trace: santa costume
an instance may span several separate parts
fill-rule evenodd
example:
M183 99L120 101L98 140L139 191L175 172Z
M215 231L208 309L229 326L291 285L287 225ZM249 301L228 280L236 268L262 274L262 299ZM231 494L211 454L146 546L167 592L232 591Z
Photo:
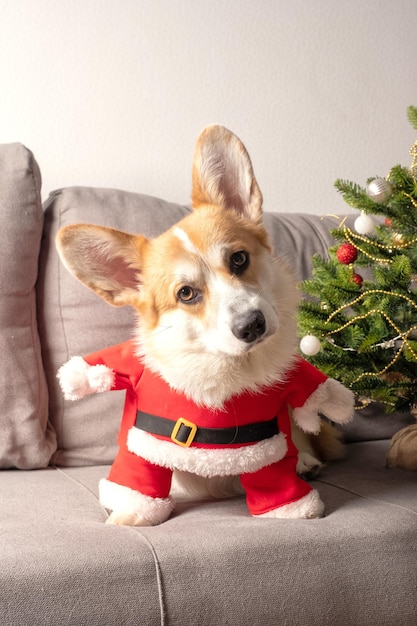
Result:
M118 440L119 450L107 478L100 483L100 500L104 507L114 510L135 510L153 524L166 520L173 508L170 492L173 470L190 472L204 477L238 475L245 490L248 508L252 515L261 515L299 500L311 492L311 486L296 475L298 452L291 438L290 411L304 430L317 431L319 427L319 413L331 400L334 420L344 422L350 417L351 407L344 404L343 395L338 399L334 384L346 391L338 382L330 379L300 357L296 357L284 381L261 389L257 392L244 392L229 398L221 409L199 406L182 394L172 389L161 377L144 366L137 354L137 344L132 340L83 357L74 357L61 368L58 376L67 399L75 400L86 394L108 390L126 390L126 398Z

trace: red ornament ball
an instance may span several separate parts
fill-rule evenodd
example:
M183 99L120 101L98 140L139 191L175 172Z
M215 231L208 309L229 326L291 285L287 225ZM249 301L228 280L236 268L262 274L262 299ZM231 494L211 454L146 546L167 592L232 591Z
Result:
M339 262L343 264L348 265L354 262L357 258L357 250L355 246L349 243L343 243L337 250L336 255Z
M361 286L363 281L363 277L360 274L354 273L352 277L352 281L356 283L359 287Z

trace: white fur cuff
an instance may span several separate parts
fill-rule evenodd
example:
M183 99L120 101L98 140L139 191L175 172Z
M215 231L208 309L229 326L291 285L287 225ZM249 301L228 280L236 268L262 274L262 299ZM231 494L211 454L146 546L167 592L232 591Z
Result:
M319 494L317 490L312 490L306 495L294 502L287 504L263 514L257 515L253 517L264 518L298 519L311 519L323 517L324 512L324 505L320 498Z
M74 356L58 370L57 377L64 395L65 399L74 401L80 399L86 395L110 390L114 383L114 374L113 370L104 365L99 365L91 366L80 356Z
M317 388L315 392L310 396L302 407L295 408L293 412L293 417L298 426L306 432L310 432L316 434L320 431L320 418L319 413L321 413L331 420L337 423L347 423L353 418L354 412L354 393L342 385L339 381L329 378Z
M159 439L133 426L128 433L127 447L130 451L157 465L175 470L185 471L205 477L238 475L255 472L264 467L282 459L287 451L287 445L285 437L282 433L252 445L235 448L184 448L172 442Z
M157 525L167 520L174 509L174 501L170 498L153 498L143 494L130 488L113 482L106 479L102 479L99 484L99 495L100 503L106 508L116 512L131 515L138 515L142 517L152 525Z

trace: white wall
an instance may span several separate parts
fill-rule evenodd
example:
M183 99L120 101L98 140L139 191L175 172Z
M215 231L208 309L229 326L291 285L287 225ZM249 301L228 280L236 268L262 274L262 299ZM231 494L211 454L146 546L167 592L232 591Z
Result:
M267 210L326 213L344 210L345 206L332 186L338 176L362 183L371 175L385 175L394 163L409 164L408 150L416 138L406 119L406 106L417 103L417 0L157 0L0 0L0 142L21 141L33 150L42 168L45 197L53 188L76 184L121 187L181 202L189 201L191 162L194 142L203 125L220 121L240 135L250 151Z

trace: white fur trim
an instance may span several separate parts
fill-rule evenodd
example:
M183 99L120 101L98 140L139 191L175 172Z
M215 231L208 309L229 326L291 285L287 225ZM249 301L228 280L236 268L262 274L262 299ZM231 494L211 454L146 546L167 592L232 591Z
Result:
M91 366L80 356L74 356L58 370L57 377L65 398L73 401L78 400L87 395L94 393L106 391L112 388L114 381L114 371L104 365L99 365Z
M74 356L59 369L57 375L65 399L70 400L77 400L89 393L89 387L87 371L89 366L81 356Z
M150 434L133 426L128 433L127 447L129 451L142 457L148 461L160 466L192 473L204 477L237 475L254 472L283 458L288 450L285 437L282 433L252 445L235 448L210 449L206 448L184 448L172 442L158 439Z
M319 412L323 414L331 420L338 423L347 423L353 418L354 412L354 393L342 385L339 381L329 378L316 389L310 396L302 407L293 409L293 417L298 426L306 432L318 434L320 430L320 419Z
M88 379L90 387L92 392L99 393L110 390L114 383L114 371L110 368L104 365L96 365L89 368L88 373Z
M174 501L170 498L153 498L131 489L127 487L113 482L106 479L102 479L99 484L99 493L100 503L106 508L126 517L135 516L140 517L151 525L157 525L167 520L174 509ZM138 525L148 525L146 524L135 524Z
M305 519L321 518L324 513L324 505L317 490L313 490L300 499L267 512L259 515L254 515L254 517L265 518Z

